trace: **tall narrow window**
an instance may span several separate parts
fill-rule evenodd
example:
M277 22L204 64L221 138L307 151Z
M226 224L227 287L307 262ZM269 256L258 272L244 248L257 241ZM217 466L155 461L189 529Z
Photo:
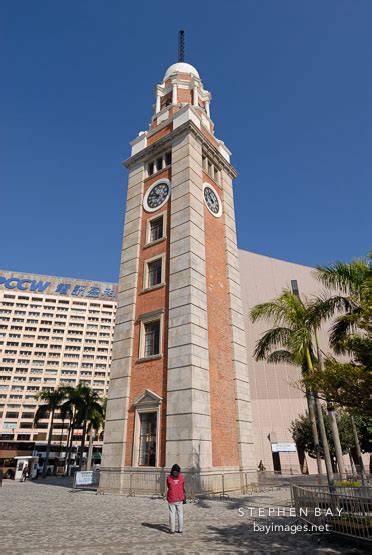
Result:
M165 166L167 166L171 165L171 152L167 152L166 154L165 152Z
M160 321L159 320L152 322L144 324L144 357L154 356L160 354Z
M148 165L148 175L151 176L154 172L154 162L150 162Z
M139 415L140 421L139 453L138 466L156 466L156 448L157 426L157 413L153 412L151 413L142 413Z
M149 236L149 242L152 242L160 239L163 238L163 216L162 216L150 221Z
M162 169L163 165L163 157L160 157L156 159L156 167L157 171L160 171Z
M297 280L291 280L291 287L293 294L299 297L299 290Z
M162 283L162 258L160 258L147 263L147 288L153 287Z

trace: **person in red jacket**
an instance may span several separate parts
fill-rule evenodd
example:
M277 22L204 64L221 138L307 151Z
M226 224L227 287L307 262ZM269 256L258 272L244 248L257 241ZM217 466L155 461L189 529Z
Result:
M183 504L185 500L184 480L179 464L174 464L168 477L167 478L167 498L169 510L169 521L170 533L175 533L176 513L178 517L178 532L182 534L183 528Z

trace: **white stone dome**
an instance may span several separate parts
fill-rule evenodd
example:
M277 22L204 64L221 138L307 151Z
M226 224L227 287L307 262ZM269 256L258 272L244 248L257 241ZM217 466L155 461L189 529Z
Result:
M176 73L180 73L191 74L199 78L199 74L195 67L187 63L181 62L179 62L172 65L167 69L165 74L164 79L165 80L173 74Z

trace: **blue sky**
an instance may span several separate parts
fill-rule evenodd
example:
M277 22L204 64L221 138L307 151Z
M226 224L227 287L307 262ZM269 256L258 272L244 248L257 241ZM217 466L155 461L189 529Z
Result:
M338 259L348 260L365 254L369 247L372 170L371 93L371 43L372 3L368 0L333 1L237 0L190 1L182 8L161 2L87 1L21 1L0 3L1 86L0 91L0 173L1 203L0 268L46 274L117 281L126 192L126 172L120 162L129 156L129 141L149 125L155 83L160 83L166 67L177 60L177 30L186 30L186 60L197 67L205 87L213 93L211 112L217 134L233 152L232 162L240 173L234 188L239 247L255 252L308 265L322 264Z

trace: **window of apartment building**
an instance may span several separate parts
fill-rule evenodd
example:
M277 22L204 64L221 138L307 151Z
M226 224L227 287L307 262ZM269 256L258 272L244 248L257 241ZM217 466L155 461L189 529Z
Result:
M22 418L26 418L29 419L34 418L35 414L36 413L30 412L23 412L22 414Z
M31 435L29 434L17 434L17 440L20 441L26 441L30 440Z

